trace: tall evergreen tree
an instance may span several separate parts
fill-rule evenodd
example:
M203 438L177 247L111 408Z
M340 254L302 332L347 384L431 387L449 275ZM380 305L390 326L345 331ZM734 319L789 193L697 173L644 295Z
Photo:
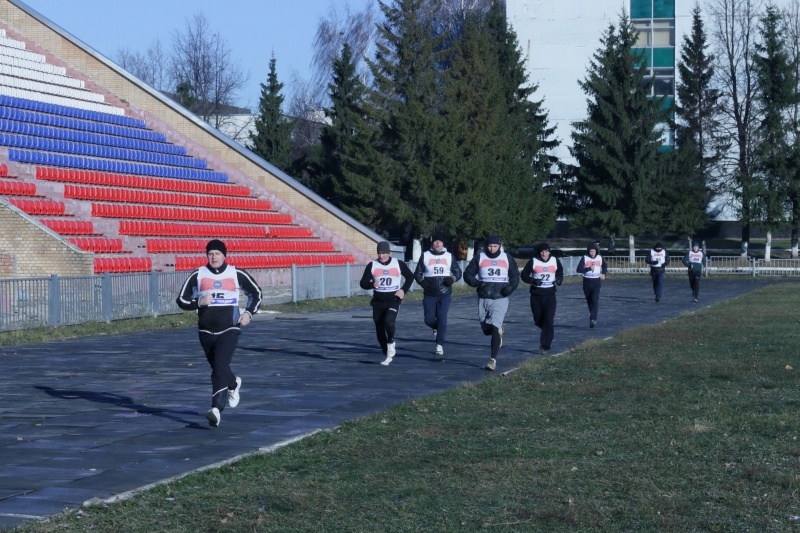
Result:
M611 24L601 39L601 47L594 55L586 79L579 83L587 96L587 118L574 124L572 154L579 165L573 168L579 210L573 213L573 220L586 227L605 234L633 236L638 233L660 233L664 230L662 221L669 207L661 195L664 187L659 126L668 120L662 98L649 98L650 81L643 83L646 66L641 56L634 49L637 34L624 12L617 27Z
M754 61L755 70L758 80L758 89L756 96L762 119L758 127L755 148L755 168L760 181L757 204L762 225L769 231L775 230L785 221L788 198L788 181L791 145L792 125L789 112L797 100L793 68L781 31L781 17L776 7L770 3L760 23L760 41L756 46Z
M440 115L441 99L437 54L439 38L433 36L431 21L436 11L424 0L395 0L391 5L379 3L385 21L380 25L375 59L369 63L374 80L374 103L380 127L379 149L385 158L379 167L386 170L392 181L390 187L393 193L380 208L389 214L396 232L402 232L401 236L406 243L428 231L436 223L441 206L437 196L438 191L433 172L439 162L435 158L437 151L435 147L442 135Z
M796 99L790 111L791 126L793 134L791 136L791 151L790 155L787 192L789 204L791 237L791 253L793 258L797 258L800 253L800 99ZM793 70L794 88L794 93L800 96L800 2L795 1L788 8L783 11L783 16L787 31L787 37L786 41Z
M251 150L278 168L285 171L290 167L291 136L295 121L285 119L282 113L284 98L281 92L285 84L278 82L276 67L276 59L273 55L269 63L269 70L267 84L261 83L261 92L259 104L259 113L254 123L255 133L250 133Z
M502 202L510 204L515 200L507 193L501 169L507 136L505 123L507 108L496 57L492 50L490 36L481 26L481 14L470 13L461 27L459 37L453 41L447 56L447 66L443 78L443 101L441 111L445 134L436 148L441 163L434 171L442 207L438 219L456 241L464 242L491 232L502 234L508 243L508 237L499 219Z
M317 192L364 224L380 230L386 225L385 214L380 207L384 202L380 199L386 196L386 188L378 164L382 160L373 146L377 130L368 112L366 90L358 75L350 44L344 43L340 56L332 64L332 81L328 87L331 106L324 111L330 123L322 128L318 153L313 167Z
M496 60L506 108L504 158L510 181L509 190L502 192L505 197L499 229L511 244L529 243L545 236L555 225L556 211L555 198L547 189L553 177L551 172L558 162L551 154L558 144L554 137L555 127L548 124L548 118L541 101L536 98L537 85L530 83L517 37L508 24L500 1L494 1L487 13L487 28Z
M673 176L682 181L680 188L671 188L686 192L686 197L673 199L670 203L682 208L671 210L680 227L673 228L677 233L690 235L703 226L707 220L706 211L711 200L717 191L716 177L720 172L718 167L721 159L730 144L722 134L719 121L720 107L719 102L721 94L712 84L714 73L713 63L715 59L713 55L707 53L707 40L700 8L697 4L693 10L691 32L684 36L681 57L678 64L679 82L676 87L677 103L676 110L677 122L675 128L677 149L682 153L671 155L677 163Z

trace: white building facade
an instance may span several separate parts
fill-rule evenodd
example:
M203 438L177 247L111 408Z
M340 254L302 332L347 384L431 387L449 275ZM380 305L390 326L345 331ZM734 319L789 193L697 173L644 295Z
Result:
M655 75L654 94L675 98L676 60L680 57L679 46L685 34L690 31L695 0L506 0L507 20L516 33L525 58L530 83L539 84L534 97L543 100L551 124L556 127L556 136L561 144L554 154L562 161L573 162L570 153L572 124L586 117L586 96L578 85L585 77L593 56L601 45L600 40L611 24L618 26L621 14L625 12L640 31L639 46L645 47L651 70ZM670 133L665 132L665 144L671 144Z

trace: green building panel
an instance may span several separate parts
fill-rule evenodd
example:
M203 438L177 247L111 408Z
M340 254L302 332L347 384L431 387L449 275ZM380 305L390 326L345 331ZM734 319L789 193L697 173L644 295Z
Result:
M631 0L630 7L630 19L651 19L653 15L652 0Z
M653 18L675 18L675 0L653 0Z
M637 68L642 65L649 66L652 62L652 48L634 48L631 50L631 54L634 58L635 64Z
M675 67L675 49L672 47L665 47L663 48L653 48L653 61L652 66L656 68L663 67Z
M663 18L670 19L675 19L675 0L630 0L630 15L631 19L659 19Z

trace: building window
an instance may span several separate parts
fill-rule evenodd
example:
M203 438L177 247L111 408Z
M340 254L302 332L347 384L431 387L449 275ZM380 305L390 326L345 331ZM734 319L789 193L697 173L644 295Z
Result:
M652 46L657 47L671 47L675 46L675 34L673 25L671 21L654 21L653 26L653 31Z
M634 46L643 48L651 46L651 30L649 21L634 21L632 24L634 28L637 32L637 38L636 42Z
M653 11L652 0L631 0L630 9L630 15L632 19L649 19L653 17Z
M652 14L653 18L668 18L675 19L675 0L652 0Z
M670 68L674 67L675 59L675 49L670 47L671 48L653 48L653 61L652 66L656 68L663 67Z
M655 96L672 96L674 93L674 78L669 78L655 77L652 90Z

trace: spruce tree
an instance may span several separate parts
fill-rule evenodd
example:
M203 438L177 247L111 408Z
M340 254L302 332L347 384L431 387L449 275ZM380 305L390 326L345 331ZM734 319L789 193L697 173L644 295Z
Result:
M501 203L498 212L500 216L498 229L510 243L520 245L543 238L555 225L556 211L555 198L546 188L552 181L552 170L558 162L550 154L559 144L554 138L555 127L550 126L541 100L536 99L536 85L530 83L517 37L506 20L501 3L495 0L487 13L486 25L496 63L506 110L503 122L505 133L500 135L503 139L501 165L498 169L507 171L508 188L500 194Z
M757 129L755 149L755 169L760 182L757 191L757 204L762 226L769 231L775 230L786 218L786 208L789 194L787 178L790 172L791 135L792 131L789 112L796 101L794 72L781 31L781 18L775 6L769 4L760 23L760 41L756 46L754 64L758 82L756 97L762 119Z
M675 207L671 212L673 221L672 230L682 235L691 235L707 222L706 211L716 189L714 176L719 173L718 164L731 143L721 133L719 120L720 108L720 91L713 86L714 56L707 53L707 41L699 5L693 9L691 32L684 36L681 58L678 64L679 80L676 89L677 101L676 110L677 122L675 126L676 147L680 153L669 155L675 165L672 174L681 186L669 188L671 193L681 192L686 193L671 198L670 203Z
M259 113L255 121L255 133L250 134L251 150L279 169L286 171L290 167L291 136L295 121L285 119L282 113L282 106L285 98L281 93L284 85L278 81L276 66L276 59L273 55L269 63L269 70L267 84L261 83L261 92L259 104Z
M317 192L362 223L380 231L385 224L385 212L380 208L383 204L382 197L386 196L380 166L375 164L382 159L373 146L377 130L371 118L367 104L366 89L357 74L356 65L350 44L344 43L340 56L332 63L332 81L328 86L331 107L324 110L330 123L322 128L318 153L313 167Z
M433 36L431 21L436 14L426 0L396 0L390 5L379 3L385 19L380 26L375 59L369 63L374 79L373 104L378 113L380 132L376 143L383 159L378 166L382 175L391 176L388 189L392 192L379 207L388 214L395 233L407 244L433 227L441 207L434 171L438 164L435 146L443 134L440 117L441 99L437 57L439 38Z
M800 98L796 98L789 112L790 122L792 133L789 137L790 152L788 156L787 191L791 236L791 258L797 258L800 245ZM794 93L800 97L800 5L794 5L791 9L787 9L782 12L786 30L786 44L793 72L794 88Z
M788 161L789 171L787 175L787 197L789 205L791 234L790 238L792 258L797 258L800 245L800 136L795 135L791 148ZM798 127L795 123L795 131L798 131Z
M494 232L502 235L507 242L509 238L501 221L503 203L512 204L515 200L506 189L506 180L501 176L507 132L505 122L508 116L503 84L500 78L496 56L493 52L489 33L483 27L480 13L469 13L461 29L459 38L454 40L447 56L447 66L443 78L442 121L446 132L437 147L441 164L434 170L442 206L438 220L456 241L463 242ZM519 145L513 139L511 145Z
M593 56L587 77L579 84L587 96L587 118L574 124L572 154L578 165L572 168L578 209L571 215L574 221L596 233L631 236L640 233L663 233L663 219L670 206L665 204L662 192L667 185L663 180L664 173L659 126L667 121L668 114L663 105L663 98L649 98L650 81L644 81L646 65L642 56L634 48L636 34L626 14L621 14L618 28L611 24L601 39L601 47Z

